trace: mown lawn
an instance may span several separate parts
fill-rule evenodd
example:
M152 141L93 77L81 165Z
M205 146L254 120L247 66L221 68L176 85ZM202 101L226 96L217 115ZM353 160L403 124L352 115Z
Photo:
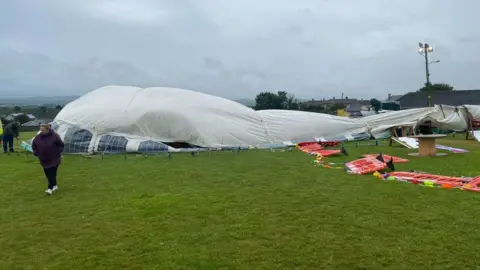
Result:
M313 167L312 157L300 152L245 151L240 153L201 154L196 157L178 153L170 160L164 157L111 156L104 159L85 160L78 156L66 156L59 173L59 192L50 197L45 196L46 181L35 158L23 155L0 155L1 180L0 193L0 267L4 269L261 269L480 269L480 240L479 225L480 194L424 187L399 182L381 181L371 176L350 176L342 170ZM407 171L413 169L442 174L470 176L480 175L480 149L475 141L448 140L448 145L471 149L472 153L436 158L410 158L411 163L396 166ZM332 162L350 160L362 154L379 152L406 157L410 150L399 147L355 147L349 144L350 157L330 158Z

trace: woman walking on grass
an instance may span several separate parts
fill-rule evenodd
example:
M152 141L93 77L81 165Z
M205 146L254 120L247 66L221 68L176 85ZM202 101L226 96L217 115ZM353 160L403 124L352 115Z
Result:
M38 157L41 165L43 168L48 181L48 188L45 192L49 195L52 195L53 191L58 190L57 181L57 171L59 166L61 162L61 155L64 148L64 144L59 135L52 130L50 124L42 124L40 127L40 132L34 139L32 143L32 148L34 155Z

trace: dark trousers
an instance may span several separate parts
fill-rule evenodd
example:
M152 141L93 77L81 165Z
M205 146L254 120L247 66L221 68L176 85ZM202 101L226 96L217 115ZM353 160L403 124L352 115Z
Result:
M14 152L14 144L13 146L14 141L14 137L10 135L3 135L3 149L5 153L9 151L12 152Z
M58 166L54 166L56 167L46 168L44 168L44 171L48 181L48 189L52 189L53 187L57 185L57 174Z

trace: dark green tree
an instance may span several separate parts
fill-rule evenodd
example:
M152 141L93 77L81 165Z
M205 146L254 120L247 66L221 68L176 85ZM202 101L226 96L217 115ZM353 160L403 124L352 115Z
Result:
M297 105L299 106L298 110L303 111L311 112L324 113L325 111L325 107L322 105L318 104L300 103Z
M423 87L418 90L419 91L426 92L445 91L454 91L454 87L453 86L449 84L439 83L434 83L436 84L431 84Z
M280 100L285 103L287 101L288 97L288 93L285 91L279 91L278 90L277 95L279 99Z
M333 104L327 108L328 112L332 113L336 113L337 111L337 110L341 109L345 109L346 107L346 105L341 103L335 103Z
M292 110L298 110L299 108L299 103L297 99L296 99L294 95L287 95L287 97L285 105L284 104L285 109Z
M280 97L276 94L271 92L263 92L259 94L258 94L255 99L255 110L276 109L283 109L284 100L283 102Z
M15 117L15 120L21 124L23 124L30 121L30 118L25 114L20 114L22 115L17 115L19 116Z
M390 102L392 103L382 103L381 108L383 110L396 110L394 111L400 110L400 105L396 103Z
M382 104L380 101L374 98L370 100L370 103L375 112L377 113L381 110Z
M14 107L14 112L18 113L22 111L21 107L17 106Z
M274 109L297 110L299 107L298 102L294 95L290 95L284 91L280 91L276 93L268 92L263 92L257 95L255 99L255 105L254 109L259 110Z

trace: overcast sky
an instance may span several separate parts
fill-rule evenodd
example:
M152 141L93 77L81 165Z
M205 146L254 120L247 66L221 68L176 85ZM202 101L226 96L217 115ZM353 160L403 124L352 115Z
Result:
M389 0L134 0L0 0L0 95L62 95L81 94L107 84L150 86L171 86L190 89L231 98L253 98L258 92L284 90L303 98L340 97L342 92L350 98L385 98L388 93L397 94L417 90L425 81L424 63L417 51L418 42L428 42L435 47L430 59L442 61L431 66L431 81L453 84L457 89L480 89L478 70L480 66L480 33L477 29L480 24L480 1L470 0Z

